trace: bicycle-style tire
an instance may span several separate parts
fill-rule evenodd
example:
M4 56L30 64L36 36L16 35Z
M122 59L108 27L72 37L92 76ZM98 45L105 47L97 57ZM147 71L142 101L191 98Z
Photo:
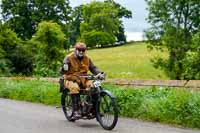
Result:
M118 119L118 109L116 101L111 94L112 93L103 92L101 94L100 92L100 97L97 103L96 109L97 115L96 113L97 120L103 128L107 130L111 130L116 126Z
M73 112L72 109L72 101L71 97L68 92L70 91L67 90L63 90L61 97L61 103L63 111L65 116L68 121L73 122L76 120L74 119L72 119Z

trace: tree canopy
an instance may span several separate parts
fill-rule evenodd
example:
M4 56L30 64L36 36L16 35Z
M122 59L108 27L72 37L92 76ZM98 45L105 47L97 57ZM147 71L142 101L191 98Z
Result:
M104 2L109 2L113 4L114 6L118 11L118 15L117 15L118 17L121 21L119 26L119 30L116 34L115 32L116 39L117 37L117 42L126 42L126 39L124 26L121 19L124 18L132 18L132 12L119 4L120 3L117 3L113 0L107 0Z
M199 10L200 8L200 4L198 0L146 0L148 7L149 14L147 19L151 26L146 32L146 35L150 43L149 48L155 48L161 50L166 49L169 53L169 59L163 59L159 57L156 59L154 59L154 62L157 67L160 67L165 70L168 75L173 79L185 79L184 73L184 66L183 62L187 54L192 48L192 36L197 33L200 27L200 14Z
M101 45L100 42L101 39L104 46L107 45L112 44L115 42L122 42L122 43L126 42L126 37L124 31L124 27L122 21L123 17L127 18L131 18L132 17L132 13L124 7L117 3L111 0L107 0L103 2L98 1L94 1L88 4L79 6L74 8L72 15L73 18L71 28L71 41L73 41L79 39L83 40L90 43L92 41L90 40L95 40L95 39L86 40L86 35L94 36L96 35L92 35L93 33L97 35L98 34L102 35L98 38L98 43L94 42L88 45L90 46ZM106 41L102 40L104 37L108 35L108 33L111 39ZM114 40L113 42L113 38L114 36Z
M52 0L45 0L47 1L39 0L2 0L1 9L2 7L2 14L4 22L8 23L10 28L14 30L18 35L20 37L23 39L30 39L35 32L37 26L41 21L48 20L46 21L51 20L60 24L68 24L71 19L69 15L71 11L71 7L69 5L69 0L56 0L58 1Z
M61 26L56 23L52 22L42 21L44 22L39 23L39 25L37 29L37 32L35 33L33 39L32 37L33 44L36 43L37 53L36 56L36 66L35 71L37 74L41 74L44 76L59 72L58 71L59 66L60 67L62 60L64 57L64 45L66 42L67 41L64 33L62 32L61 27Z
M4 25L0 25L0 65L0 75L5 74L15 73L18 74L25 74L27 75L31 73L33 69L33 56L32 56L30 51L27 50L30 50L23 47L21 39L17 37L16 33Z

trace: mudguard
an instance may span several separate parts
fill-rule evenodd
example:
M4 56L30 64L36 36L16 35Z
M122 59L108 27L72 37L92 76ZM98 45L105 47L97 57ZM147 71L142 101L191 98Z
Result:
M59 80L60 89L60 93L63 92L64 88L64 78L62 76Z
M99 93L101 94L105 94L105 93L109 95L112 99L115 99L115 97L110 91L106 90L103 90Z

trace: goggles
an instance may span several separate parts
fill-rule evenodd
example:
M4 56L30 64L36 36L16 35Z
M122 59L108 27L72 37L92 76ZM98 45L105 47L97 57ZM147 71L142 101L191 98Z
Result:
M86 49L84 48L77 48L77 49L80 53L81 51L84 52L85 52Z

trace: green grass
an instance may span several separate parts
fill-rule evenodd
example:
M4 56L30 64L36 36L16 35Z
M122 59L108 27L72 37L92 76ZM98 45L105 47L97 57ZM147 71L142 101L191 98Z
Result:
M14 99L19 100L32 102L41 103L49 105L59 105L60 103L60 95L58 92L59 85L50 83L47 81L41 81L33 80L35 81L19 80L0 80L0 97L5 98Z
M112 91L116 97L120 111L120 115L122 116L135 118L152 121L170 124L193 128L199 128L200 130L200 92L182 88L155 87L144 88L142 89L133 88L121 87L106 85L106 88Z
M116 97L117 102L119 107L120 116L127 117L142 119L144 120L160 122L169 124L178 125L185 127L197 128L200 129L200 92L181 88L181 89L162 87L137 88L120 87L106 84L104 87L112 92ZM45 81L40 81L10 80L0 80L0 97L20 100L41 103L51 105L60 105L60 97L59 88L58 84L52 83Z
M101 49L88 50L87 53L90 57L96 66L107 73L108 78L117 78L138 79L168 79L165 75L163 71L154 68L150 60L152 57L160 55L164 57L168 56L167 55L166 53L160 53L153 51L149 51L147 48L147 44L143 43L133 43L131 44L124 45L122 46L109 48Z

